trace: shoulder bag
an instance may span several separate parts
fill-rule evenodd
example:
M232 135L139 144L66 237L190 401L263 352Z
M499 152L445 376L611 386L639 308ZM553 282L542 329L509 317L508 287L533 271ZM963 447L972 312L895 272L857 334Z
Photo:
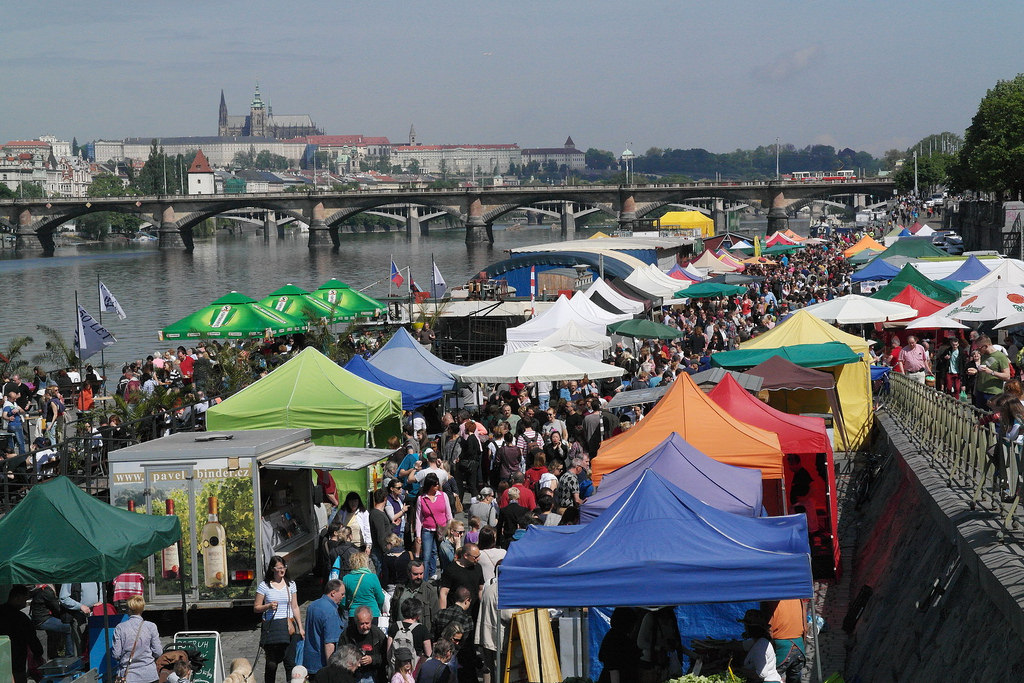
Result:
M122 672L114 678L114 683L127 683L127 675L134 657L134 653L136 649L140 634L145 622L143 620L138 629L136 635L129 657L128 663L124 665Z

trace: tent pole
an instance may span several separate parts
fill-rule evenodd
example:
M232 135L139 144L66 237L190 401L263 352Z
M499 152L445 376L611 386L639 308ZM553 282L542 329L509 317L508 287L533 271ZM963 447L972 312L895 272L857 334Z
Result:
M109 622L109 614L107 608L107 600L105 592L106 588L105 581L100 581L100 601L103 612L103 627L105 642L105 653L104 658L106 665L106 671L104 675L104 683L113 683L113 675L111 670L112 662ZM86 630L86 642L85 647L87 655L88 653L88 627Z
M817 626L817 622L816 609L813 597L810 603L811 611L811 620L810 631L813 638L815 653L815 660L817 679L819 683L823 682L821 659L821 650L819 640L820 632Z
M539 683L544 683L543 661L541 639L539 631L539 608L534 608L535 624L535 632L536 638L539 679Z
M188 618L184 573L184 561L183 544L180 535L177 542L177 546L179 561L179 566L178 573L180 592L182 604L183 630L189 631Z

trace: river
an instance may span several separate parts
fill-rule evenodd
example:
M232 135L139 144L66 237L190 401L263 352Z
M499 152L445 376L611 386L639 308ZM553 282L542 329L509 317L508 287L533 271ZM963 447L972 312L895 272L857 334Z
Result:
M429 289L432 256L449 287L462 284L491 263L507 257L504 248L560 240L560 232L549 227L523 226L512 231L495 225L493 247L466 247L462 230L437 231L409 242L403 232L342 235L338 254L327 248L308 250L305 236L289 231L286 238L265 244L261 234L197 240L193 254L180 250L158 250L154 244L100 244L58 248L55 257L46 258L33 251L15 255L11 250L0 251L0 272L9 302L0 321L0 348L5 348L13 337L29 334L35 341L22 355L29 359L41 351L46 337L35 328L38 323L58 329L70 344L75 328L75 292L87 312L98 318L97 278L101 279L119 301L128 316L123 322L112 313L103 314L103 324L119 341L105 350L105 358L112 376L126 361L139 359L172 345L158 341L157 331L234 289L259 300L288 282L312 291L332 277L361 289L377 281L382 283L365 290L374 296L388 295L390 258L401 268L411 265L416 284ZM584 238L595 231L580 229L576 234ZM98 354L89 361L99 363Z

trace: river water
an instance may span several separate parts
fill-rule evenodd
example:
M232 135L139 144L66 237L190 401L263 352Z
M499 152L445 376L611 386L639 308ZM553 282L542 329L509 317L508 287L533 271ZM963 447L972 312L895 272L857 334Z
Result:
M503 250L518 246L560 240L560 230L526 225L512 231L495 225L493 246L466 247L462 230L437 231L409 242L403 232L342 235L338 254L327 248L308 250L306 236L289 231L286 238L265 243L261 234L198 240L193 254L178 250L158 250L154 243L123 245L103 244L58 248L55 257L46 258L33 251L16 255L10 250L0 251L0 270L7 301L0 319L0 348L5 348L13 336L30 335L35 341L22 355L28 359L43 350L45 336L35 328L38 323L60 330L70 345L75 327L75 292L86 311L98 318L97 278L105 282L128 316L123 322L112 313L103 314L103 325L119 340L104 353L111 375L126 361L144 358L159 348L166 350L172 344L159 342L157 331L234 289L259 300L288 282L312 291L332 277L361 289L380 279L381 283L366 290L372 296L388 296L390 258L401 268L411 265L416 284L429 289L432 255L449 287L462 284L489 264L508 257ZM595 230L576 230L579 237L591 235ZM89 361L99 363L98 354Z

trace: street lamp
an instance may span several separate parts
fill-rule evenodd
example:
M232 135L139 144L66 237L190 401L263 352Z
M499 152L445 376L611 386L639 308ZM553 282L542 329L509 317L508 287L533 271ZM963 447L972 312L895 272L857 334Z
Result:
M776 157L776 180L779 180L780 176L779 167L779 137L775 137Z
M631 184L632 174L632 167L635 154L628 147L633 143L627 143L627 147L622 154L621 157L624 167L625 179L625 184L627 185Z

